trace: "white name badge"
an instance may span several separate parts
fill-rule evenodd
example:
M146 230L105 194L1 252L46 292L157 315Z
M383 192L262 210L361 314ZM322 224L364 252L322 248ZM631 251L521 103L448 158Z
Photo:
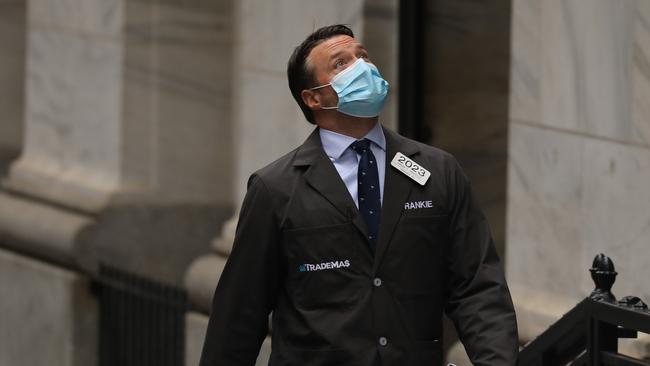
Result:
M391 165L421 185L424 186L431 174L430 172L403 154L398 151L391 162Z

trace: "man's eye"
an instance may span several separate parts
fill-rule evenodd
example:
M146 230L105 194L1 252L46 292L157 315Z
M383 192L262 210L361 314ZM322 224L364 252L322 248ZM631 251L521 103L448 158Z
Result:
M345 65L345 63L343 59L337 59L335 63L335 67L337 68L341 67Z

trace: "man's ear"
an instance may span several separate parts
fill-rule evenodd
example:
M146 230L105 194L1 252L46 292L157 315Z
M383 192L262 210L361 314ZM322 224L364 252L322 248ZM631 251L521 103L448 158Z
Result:
M320 96L315 92L312 90L305 89L301 91L301 97L306 106L312 110L315 110L320 109L321 104L320 100Z

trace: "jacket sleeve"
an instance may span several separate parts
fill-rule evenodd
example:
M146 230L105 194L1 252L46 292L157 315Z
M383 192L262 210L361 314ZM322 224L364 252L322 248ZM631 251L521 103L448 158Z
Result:
M274 307L278 286L278 245L279 231L274 213L271 195L259 176L253 175L249 180L247 193L243 202L237 226L233 248L222 273L214 295L208 326L199 366L253 366L256 361L261 345L268 331L268 316Z
M446 258L446 298L445 311L454 323L460 338L473 364L477 366L512 366L517 364L518 340L516 318L511 298L494 244L486 218L478 206L471 189L470 183L455 160L449 176L450 198L450 235L451 239Z

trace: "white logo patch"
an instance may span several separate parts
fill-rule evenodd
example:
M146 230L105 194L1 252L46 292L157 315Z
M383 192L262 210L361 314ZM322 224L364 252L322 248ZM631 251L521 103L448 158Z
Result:
M350 260L346 259L347 260L335 261L325 262L314 264L307 263L299 265L299 272L306 272L326 270L336 269L341 268L345 268L350 266Z
M431 199L426 201L420 201L406 202L404 205L404 209L407 210L418 209L429 208L433 208L433 204Z

